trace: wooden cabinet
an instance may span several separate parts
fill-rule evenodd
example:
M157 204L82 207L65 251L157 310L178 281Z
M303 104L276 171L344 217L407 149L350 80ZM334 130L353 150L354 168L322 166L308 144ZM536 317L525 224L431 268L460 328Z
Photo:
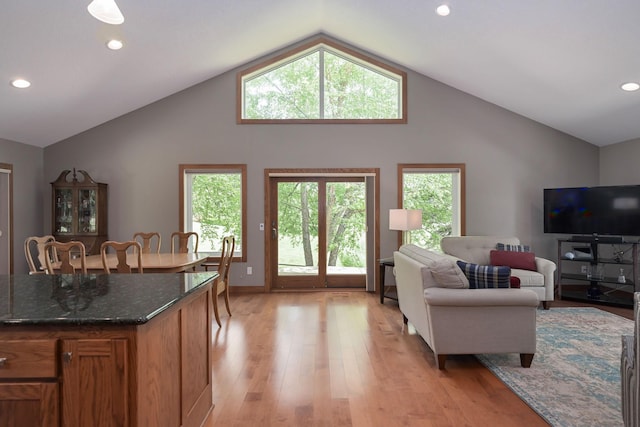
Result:
M35 339L33 340L0 340L0 427L26 426L33 425L52 427L59 425L58 392L56 361L56 339Z
M54 427L59 426L58 395L58 384L55 382L12 382L4 383L0 382L0 427L32 426Z
M127 402L128 378L127 351L127 339L70 339L62 341L62 412L65 426L72 427L95 426L128 426Z
M32 325L0 327L0 389L0 427L45 426L86 427L130 427L143 426L166 427L196 427L201 425L213 408L211 337L212 307L212 282L207 283L144 323L139 324L67 325Z
M107 184L95 182L86 171L78 170L78 174L82 175L82 180L78 180L75 169L73 169L72 180L67 179L71 170L64 170L52 184L52 233L56 240L64 242L75 240L82 241L85 245L87 254L99 254L100 244L108 239L107 199Z

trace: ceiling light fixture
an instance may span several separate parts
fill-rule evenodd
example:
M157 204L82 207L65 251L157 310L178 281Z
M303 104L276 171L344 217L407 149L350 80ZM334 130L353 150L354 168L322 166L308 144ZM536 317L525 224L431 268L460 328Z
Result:
M621 85L621 89L628 92L637 91L639 88L640 90L640 84L639 84L635 82L629 82Z
M111 50L118 50L122 48L123 46L123 42L120 40L112 39L107 42L107 47Z
M450 9L448 5L444 4L442 4L436 8L436 13L441 16L448 16L450 13Z
M16 88L21 89L27 88L30 87L31 83L28 81L24 79L15 79L11 81L11 85Z
M90 14L95 18L103 22L114 25L118 25L124 23L124 17L118 7L114 0L93 0L88 6L87 8Z

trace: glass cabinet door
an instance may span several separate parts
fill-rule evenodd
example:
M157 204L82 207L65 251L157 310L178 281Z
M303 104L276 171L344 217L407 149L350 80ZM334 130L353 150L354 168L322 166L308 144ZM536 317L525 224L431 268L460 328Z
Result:
M97 211L96 207L97 191L94 189L79 189L78 206L78 233L96 233L96 221Z
M55 189L55 207L54 211L55 219L55 233L72 233L73 215L73 194L71 189Z

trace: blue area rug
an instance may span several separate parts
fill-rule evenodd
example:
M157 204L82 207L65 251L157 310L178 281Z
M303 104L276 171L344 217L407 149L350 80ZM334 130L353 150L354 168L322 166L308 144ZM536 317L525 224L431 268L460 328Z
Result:
M621 391L620 374L621 335L633 335L633 321L595 308L553 308L549 310L537 310L537 349L531 368L521 368L518 354L477 355L479 360L534 410L553 426L562 427L606 427L623 426L620 398Z

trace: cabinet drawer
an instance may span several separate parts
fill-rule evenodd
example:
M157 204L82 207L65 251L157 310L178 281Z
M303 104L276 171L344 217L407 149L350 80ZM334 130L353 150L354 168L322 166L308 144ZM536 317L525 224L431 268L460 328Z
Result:
M54 378L57 376L56 361L56 339L46 339L42 340L0 340L0 379L13 378Z

